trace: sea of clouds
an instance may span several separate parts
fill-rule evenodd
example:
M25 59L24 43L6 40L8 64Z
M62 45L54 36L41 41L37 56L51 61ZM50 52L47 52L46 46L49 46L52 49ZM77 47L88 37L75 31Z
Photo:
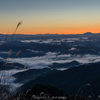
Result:
M25 65L26 62L28 68L29 67L31 66L31 68L36 69L40 69L48 67L48 65L52 65L53 63L57 63L61 64L68 63L74 61L76 61L80 63L81 64L85 64L99 62L100 60L100 55L92 55L88 54L84 55L78 55L64 54L58 55L58 53L56 52L49 52L47 53L43 56L30 57L28 58L29 57L21 58L8 58L7 61L11 63L16 62L17 63L21 63L19 64Z

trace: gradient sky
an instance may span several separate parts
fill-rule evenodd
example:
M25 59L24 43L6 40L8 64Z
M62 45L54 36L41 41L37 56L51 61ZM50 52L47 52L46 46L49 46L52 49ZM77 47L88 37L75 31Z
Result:
M53 33L64 34L78 34L87 32L91 32L96 33L100 32L100 0L0 0L0 33L7 34L12 34L18 22L21 21L23 22L21 26L18 29L16 33L21 34L37 34L41 33L43 34L48 33L55 34Z

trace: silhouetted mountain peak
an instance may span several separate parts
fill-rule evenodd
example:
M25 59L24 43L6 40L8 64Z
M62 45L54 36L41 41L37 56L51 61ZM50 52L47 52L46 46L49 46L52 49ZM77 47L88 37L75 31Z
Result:
M74 60L70 63L77 64L81 64L75 60Z
M90 32L86 32L86 33L83 34L85 35L90 35L94 34Z

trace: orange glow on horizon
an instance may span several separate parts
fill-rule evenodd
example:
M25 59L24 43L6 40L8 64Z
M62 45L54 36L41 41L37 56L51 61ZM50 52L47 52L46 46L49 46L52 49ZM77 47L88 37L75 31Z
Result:
M48 32L42 33L38 32L40 33L27 32L21 32L11 33L7 32L9 33L4 33L0 32L0 34L4 34L6 35L9 34L7 35L17 34L30 35L43 34L43 35L46 34L66 34L64 35L71 34L83 34L87 32L96 33L100 33L100 31L94 30L95 31L87 30L89 31L83 30L84 31L79 30L81 31L71 31L67 32L69 31L65 32L67 31L57 32Z
M45 27L47 28L43 27L24 27L20 26L17 30L16 33L13 34L16 34L23 34L28 35L43 34L82 34L87 32L96 33L100 33L100 29L99 26L96 26L94 27L95 26L89 27L90 26L86 27L88 26L83 27L79 26L81 27L75 26L77 27L68 27L70 28L66 27L55 27L57 28L53 27ZM7 30L11 30L10 31L5 32L5 30L0 31L0 34L11 34L15 31L12 32L13 29L12 28Z
M46 34L66 34L64 35L71 34L83 34L87 32L96 33L100 33L100 31L95 30L93 31L89 31L91 30L87 31L83 30L85 31L78 31L74 32L76 31L66 32L58 32L60 33L56 32L51 32L39 33L26 32L21 32L11 33L7 32L9 33L4 33L0 32L0 34L8 35L17 34L30 35L43 34L43 35Z

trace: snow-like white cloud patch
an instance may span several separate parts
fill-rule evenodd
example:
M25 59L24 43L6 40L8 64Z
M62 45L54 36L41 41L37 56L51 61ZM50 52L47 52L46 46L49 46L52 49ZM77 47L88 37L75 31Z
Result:
M97 62L99 62L100 60L100 56L98 55L88 55L90 54L84 55L75 55L67 54L69 55L65 54L57 55L60 53L54 52L49 52L47 53L43 56L37 57L39 56L35 57L31 57L27 58L28 57L24 58L8 58L7 61L13 63L11 62L15 62L25 65L26 62L27 67L30 67L31 65L31 68L39 69L48 67L48 65L52 65L54 63L68 63L74 61L76 61L82 64L84 64L94 62L92 63Z
M89 38L87 37L82 37L82 39L87 40Z
M62 64L64 63L68 63L74 61L76 61L80 63L80 64L84 64L98 62L100 61L100 56L98 55L89 55L91 54L83 55L77 55L65 54L57 55L60 53L54 52L49 52L47 53L43 56L38 57L37 55L37 57L23 58L8 58L7 61L10 62L15 62L25 65L26 62L27 64L27 68L28 66L30 67L31 65L31 69L40 69L48 67L48 65L52 65L54 63ZM6 85L10 83L14 86L16 87L22 85L20 84L16 84L12 82L16 79L15 78L11 76L16 73L21 72L28 70L29 69L24 69L24 68L20 70L14 69L10 70L0 71L0 77L2 77L1 82L1 84L3 84L5 79L5 83ZM62 71L68 69L66 68L57 68L57 70L61 70Z
M57 58L67 57L71 57L72 55L70 54L66 54L62 55L63 54L59 55L58 54Z
M38 43L40 40L21 40L21 42L27 43L34 42Z
M9 54L9 51L0 51L0 54ZM16 52L12 52L11 50L11 54L14 53Z
M44 40L40 39L38 39L34 40L36 39L32 40L21 40L21 42L28 43L32 42L37 43L45 43L46 44L51 43L51 44L55 43L68 42L72 42L77 41L81 38L67 38L63 39L42 39Z
M79 38L67 38L68 41L71 40L75 41L81 39Z
M62 71L67 70L67 68L58 68L56 69Z
M73 48L69 49L69 51L76 50L78 49L76 48Z
M48 67L48 65L52 63L53 58L56 58L57 53L56 52L50 53L52 52L48 52L48 54L47 52L45 56L39 56L41 57L36 56L38 57L34 57L26 58L28 57L24 58L15 58L11 59L13 58L8 58L7 61L11 63L14 62L15 62L25 65L26 62L28 67L29 65L29 67L32 66L34 68L38 69L39 68L43 68Z
M34 53L42 53L42 51L37 51L29 49L25 49L28 51L30 51Z

